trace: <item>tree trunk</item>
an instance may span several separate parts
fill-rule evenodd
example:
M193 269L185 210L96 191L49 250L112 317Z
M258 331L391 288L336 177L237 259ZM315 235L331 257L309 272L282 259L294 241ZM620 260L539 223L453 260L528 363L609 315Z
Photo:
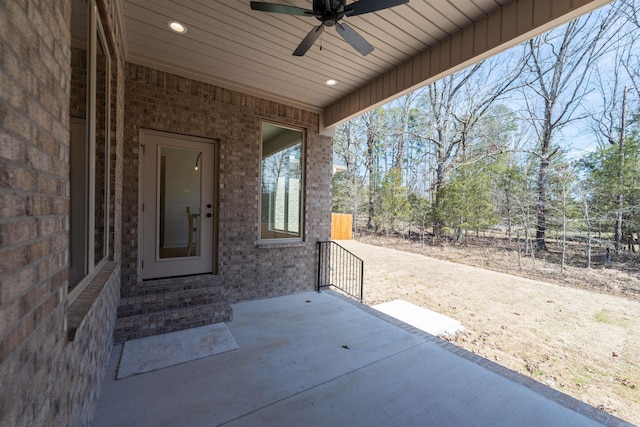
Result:
M626 137L625 127L626 129L626 100L627 88L625 87L623 91L623 95L621 113L621 122L618 145L619 153L618 185L621 187L623 182L624 154L624 141ZM617 254L621 254L623 243L622 241L623 237L623 220L624 198L622 194L618 194L618 211L616 212L615 229L615 250Z
M622 224L623 219L622 217L622 213L619 209L616 213L615 228L614 232L615 248L615 253L619 255L622 251L622 239L623 241ZM622 205L622 196L618 196L618 204L620 208Z
M368 212L367 229L371 231L374 227L374 223L373 223L375 212L374 196L375 190L375 173L374 150L375 139L370 132L367 139L367 168L369 175L368 207Z
M433 227L434 233L437 238L441 236L444 224L442 218L442 213L444 202L444 197L443 190L445 177L443 164L438 163L436 170L436 180L434 185L435 193L435 197L433 209Z
M538 198L536 208L536 216L537 220L536 229L536 251L547 251L545 236L546 234L546 207L547 197L548 175L549 160L546 157L546 153L542 153L543 157L541 159L538 180Z
M562 241L562 253L561 270L561 274L565 275L564 274L566 258L566 207L563 211L563 220Z
M521 267L521 258L520 239L519 232L518 230L516 238L517 240L517 245L518 263L518 267Z
M588 200L585 195L583 199L584 211L584 216L586 224L587 230L587 245L586 249L587 261L587 269L591 269L591 234L589 214L588 205Z
M508 194L507 193L506 202L507 224L507 228L506 232L509 242L510 243L511 243L512 237L512 228L511 207L510 198Z

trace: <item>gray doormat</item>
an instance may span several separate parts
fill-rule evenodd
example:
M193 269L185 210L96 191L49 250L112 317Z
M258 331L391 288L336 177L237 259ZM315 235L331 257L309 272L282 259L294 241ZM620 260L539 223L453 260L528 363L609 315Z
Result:
M237 349L238 345L224 323L218 323L201 327L142 338L125 342L116 378L121 379L129 376L149 372L202 358Z

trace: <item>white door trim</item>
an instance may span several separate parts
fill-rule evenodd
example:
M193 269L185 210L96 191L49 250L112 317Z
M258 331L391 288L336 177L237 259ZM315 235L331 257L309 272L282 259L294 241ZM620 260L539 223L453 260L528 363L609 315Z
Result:
M138 253L138 277L142 280L197 274L216 273L217 222L217 175L218 171L217 156L218 140L203 138L146 129L141 129L139 134L140 138L139 166ZM198 256L160 259L157 252L158 226L158 202L155 187L157 183L159 147L166 146L188 150L192 149L203 152L201 163L202 170L201 201L200 211L201 215L200 241L203 245L202 253ZM151 176L154 180L152 194L144 187L150 183ZM153 170L145 169L153 166Z

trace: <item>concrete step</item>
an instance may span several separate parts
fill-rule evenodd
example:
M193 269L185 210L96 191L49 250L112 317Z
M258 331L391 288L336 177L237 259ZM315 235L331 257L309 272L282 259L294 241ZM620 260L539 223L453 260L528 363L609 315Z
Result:
M231 307L228 303L218 302L216 303L171 309L162 311L118 318L114 334L114 339L116 343L121 343L128 340L141 338L154 335L197 327L222 322L231 321L233 316Z

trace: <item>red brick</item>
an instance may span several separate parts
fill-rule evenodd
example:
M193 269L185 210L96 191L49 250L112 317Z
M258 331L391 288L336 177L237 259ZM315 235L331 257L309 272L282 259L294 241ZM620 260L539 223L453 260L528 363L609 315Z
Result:
M32 265L23 269L12 271L10 275L4 277L0 282L0 306L8 303L26 292L34 285L36 278L36 269Z
M33 263L40 260L50 254L50 243L51 243L49 239L44 239L46 240L42 240L32 243L27 246L27 250L28 258L29 263Z
M19 323L10 330L6 332L0 343L0 366L5 359L21 344L22 344L34 329L33 316L27 316Z
M0 308L0 325L11 325L15 324L23 317L22 308L21 304L19 300L15 300L11 303L5 304Z
M0 73L0 87L2 87L4 98L12 107L19 111L26 111L26 98L18 85L16 85L14 80L10 78L9 74Z
M64 214L70 214L70 199L63 197L58 197L51 200L51 213L59 215Z
M58 289L63 286L66 286L68 279L69 268L64 268L52 276L51 281L52 290L53 289Z
M39 175L37 181L37 192L42 194L59 195L59 187L58 182L59 182L57 178L49 175Z
M49 215L53 213L53 198L39 195L30 196L27 202L27 215L34 216L38 216Z
M50 253L54 253L62 251L69 247L69 240L67 234L58 234L51 238L50 245Z
M24 146L21 141L9 135L5 134L0 134L0 158L15 162L24 163L26 156ZM0 72L0 87L2 87L2 78Z
M66 222L64 217L41 217L36 219L38 234L40 236L45 236L55 234L66 231Z
M11 246L32 240L37 237L36 221L34 218L24 217L19 220L0 224L0 246L5 247Z
M35 311L35 315L34 317L37 324L41 323L59 304L56 293L49 295L47 299L40 305L39 305Z
M20 61L14 52L8 49L5 49L1 58L2 58L0 63L3 67L3 73L5 73L8 79L12 80L16 86L21 88L24 94L25 93L29 96L33 96L37 94L38 88L37 79L29 72L25 70L30 66ZM23 108L21 111L25 111Z
M49 281L51 276L60 269L60 262L59 258L54 255L50 255L36 263L37 279L36 279L38 283Z
M12 248L4 249L0 250L0 276L7 274L11 272L19 269L27 264L27 251L26 247L18 247L16 248Z
M40 283L35 287L30 290L31 291L24 295L20 299L20 318L30 314L36 308L43 303L49 293L47 284Z

